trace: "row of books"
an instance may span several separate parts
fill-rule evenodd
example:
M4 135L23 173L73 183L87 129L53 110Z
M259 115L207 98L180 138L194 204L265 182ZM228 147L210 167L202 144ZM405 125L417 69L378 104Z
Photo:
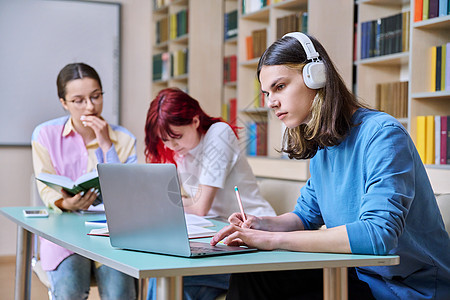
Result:
M251 36L247 36L245 40L246 44L246 50L247 58L248 60L259 57L263 54L267 47L267 28L262 28L264 29L260 29L252 31Z
M179 76L188 73L188 50L186 47L185 49L179 50L172 52L166 52L160 53L153 55L153 81L162 80L167 80L173 77Z
M300 11L300 12L289 15L282 17L276 19L276 38L279 39L286 33L299 31L302 32L307 33L307 19L308 15L306 11Z
M414 19L415 22L443 16L450 15L450 0L415 0L415 4Z
M235 127L237 126L237 117L238 119L237 112L237 99L235 98L230 98L232 99L228 99L228 101L222 104L222 118L226 121L231 125Z
M257 121L251 121L246 124L247 142L247 146L246 148L248 156L267 156L267 145L268 133L267 122Z
M450 42L443 45L435 46L432 47L431 68L432 66L431 83L431 91L443 91L445 90L450 91Z
M361 59L409 51L409 39L410 17L410 12L406 11L398 14L361 23Z
M228 40L237 36L238 32L238 12L237 10L233 10L224 14L224 40Z
M171 14L167 17L161 19L156 22L156 33L155 31L156 39L156 44L162 43L170 39L175 39L188 33L188 10L186 9L178 12L174 14Z
M397 118L407 118L408 112L408 81L398 82L381 83L376 85L376 109L383 111Z
M417 126L417 133L416 146L423 163L426 164L434 164L439 165L450 164L450 116L430 115L425 116L416 116Z
M224 57L224 62L223 73L224 83L231 82L236 82L237 78L237 56L235 55L230 55L232 56L228 56Z

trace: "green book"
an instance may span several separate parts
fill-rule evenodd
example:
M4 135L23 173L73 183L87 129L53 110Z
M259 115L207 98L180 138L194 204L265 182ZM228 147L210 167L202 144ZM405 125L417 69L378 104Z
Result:
M98 189L100 191L99 179L96 171L92 171L79 177L77 180L73 181L68 177L60 175L54 174L45 173L41 173L35 178L48 186L59 192L63 189L70 194L74 195L79 193L83 191L85 192L92 188Z

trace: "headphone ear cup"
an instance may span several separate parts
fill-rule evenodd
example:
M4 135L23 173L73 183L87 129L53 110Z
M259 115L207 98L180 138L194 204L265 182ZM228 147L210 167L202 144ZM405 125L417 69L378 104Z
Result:
M312 89L319 89L324 87L326 82L325 66L324 66L323 62L313 62L306 64L303 69L303 79L306 86Z

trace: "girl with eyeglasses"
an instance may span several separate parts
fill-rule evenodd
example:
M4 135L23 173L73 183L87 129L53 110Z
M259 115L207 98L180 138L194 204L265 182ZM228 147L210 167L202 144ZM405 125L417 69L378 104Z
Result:
M59 73L57 80L58 95L60 103L69 115L48 121L37 126L32 134L32 150L34 173L38 174L42 172L67 176L74 180L84 174L94 170L97 163L133 163L137 162L136 149L136 139L129 131L120 126L108 124L101 116L103 105L103 92L100 77L92 67L83 63L73 63L65 66ZM43 269L47 272L51 286L51 292L54 299L87 299L89 292L92 272L96 279L101 299L136 299L136 282L134 278L109 267L97 263L41 238L40 249L41 262ZM99 190L91 190L74 195L70 195L63 190L57 192L41 182L37 182L39 193L45 205L52 209L57 213L78 211L88 209L97 198Z
M226 245L245 245L265 250L284 249L294 251L347 253L377 255L400 255L400 265L348 268L348 299L450 299L450 242L426 171L412 140L404 127L394 118L385 113L366 108L347 88L324 48L317 40L302 33L296 33L285 36L272 44L260 58L257 70L262 92L267 96L269 106L286 127L281 150L294 159L310 159L310 178L302 189L293 211L276 217L247 216L247 220L238 212L228 218L231 224L219 232L211 241L212 246L222 240ZM322 270L317 270L287 271L232 274L227 299L323 299Z

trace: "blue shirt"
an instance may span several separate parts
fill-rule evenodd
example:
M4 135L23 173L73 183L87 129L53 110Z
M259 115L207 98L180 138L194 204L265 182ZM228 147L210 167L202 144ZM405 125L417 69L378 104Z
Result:
M362 267L357 269L359 278L370 285L373 295L378 299L450 299L450 240L445 228L433 191L424 167L413 142L404 128L396 119L384 113L365 109L358 109L353 116L352 121L356 125L340 145L319 150L310 163L311 177L303 188L294 211L301 219L306 229L316 229L325 224L327 228L346 225L349 240L352 253L382 255L391 254L400 255L400 265L394 266Z

